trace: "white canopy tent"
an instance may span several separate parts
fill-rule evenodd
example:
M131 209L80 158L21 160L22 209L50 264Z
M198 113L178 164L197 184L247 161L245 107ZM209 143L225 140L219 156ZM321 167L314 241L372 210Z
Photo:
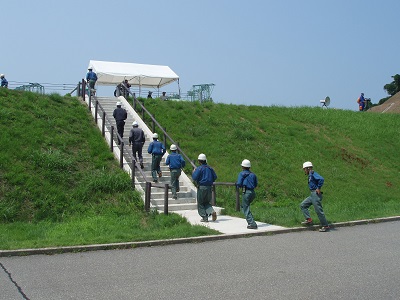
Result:
M126 79L133 86L138 86L140 90L142 87L159 89L161 87L176 81L178 82L178 89L179 87L179 76L167 66L130 63L114 62L90 60L88 67L92 67L98 78L97 84L106 85L117 85Z

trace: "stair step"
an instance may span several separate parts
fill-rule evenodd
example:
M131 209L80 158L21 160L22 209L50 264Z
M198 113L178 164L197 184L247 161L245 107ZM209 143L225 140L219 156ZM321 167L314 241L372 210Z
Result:
M197 204L193 203L184 203L182 204L169 204L168 207L168 211L172 211L189 210L197 210ZM164 211L164 205L161 205L157 207L157 210L162 211Z

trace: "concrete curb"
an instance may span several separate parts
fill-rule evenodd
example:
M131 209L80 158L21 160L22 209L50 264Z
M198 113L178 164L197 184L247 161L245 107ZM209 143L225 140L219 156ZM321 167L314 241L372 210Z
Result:
M279 229L261 232L253 231L249 233L231 234L226 234L207 236L184 238L161 240L157 240L138 242L115 243L107 244L86 245L76 246L54 247L31 249L7 250L0 250L0 257L22 256L43 254L50 255L65 253L70 253L91 251L104 250L127 249L142 247L160 246L187 243L196 243L210 241L259 236L280 234L293 232L308 231L312 231L316 230L321 226L314 225L314 226ZM329 225L333 228L360 225L364 225L378 223L396 221L400 221L400 216L396 216L392 217L360 220L355 221L334 223Z

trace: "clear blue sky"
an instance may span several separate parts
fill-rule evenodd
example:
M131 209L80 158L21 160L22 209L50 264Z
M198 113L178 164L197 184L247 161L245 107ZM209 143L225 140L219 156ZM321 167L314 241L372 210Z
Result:
M5 74L8 81L51 83L77 83L84 77L90 59L147 64L166 65L179 75L182 93L190 90L193 84L214 83L215 87L212 96L215 102L253 105L318 106L320 100L329 95L334 108L357 110L356 100L362 91L376 103L387 95L382 86L392 81L392 76L400 72L398 53L400 48L399 29L400 0L337 0L333 1L315 0L259 0L239 1L235 0L105 1L76 1L24 0L20 1L1 1L1 47L0 72ZM177 84L173 83L162 90L177 91Z

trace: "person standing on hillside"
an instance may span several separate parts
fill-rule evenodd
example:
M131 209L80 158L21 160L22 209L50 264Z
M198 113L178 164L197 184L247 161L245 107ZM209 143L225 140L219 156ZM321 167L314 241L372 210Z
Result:
M361 93L360 97L358 98L357 102L359 105L359 111L364 111L365 107L365 102L364 93Z
M152 156L152 167L151 165L152 170L152 174L153 182L157 183L158 181L158 177L162 177L162 171L161 173L160 163L162 158L166 151L164 144L159 141L158 140L158 135L157 133L153 133L153 142L151 142L148 148L148 153L153 155Z
M127 111L121 107L121 102L118 101L116 104L117 108L115 109L113 113L113 117L115 118L117 129L117 131L122 141L124 130L125 121L127 118ZM118 137L118 146L121 142L119 138Z
M211 204L212 196L212 188L213 184L217 178L217 176L213 168L207 165L207 159L205 154L201 153L198 157L198 161L200 166L194 169L192 174L192 178L197 186L197 202L198 212L201 218L200 222L208 222L208 217L211 216L213 221L217 220L217 215L213 208Z
M138 127L138 122L134 121L131 128L129 136L129 146L133 145L132 146L132 153L135 158L136 162L137 160L137 156L138 156L141 168L142 169L144 169L142 151L143 146L145 142L145 135L142 129Z
M97 74L94 72L92 67L89 67L88 70L88 72L86 76L86 81L88 82L89 86L91 89L95 89L95 85L98 78L97 79Z
M0 75L1 81L1 87L8 88L8 81L6 79L4 74L2 74Z
M177 199L177 194L179 191L179 178L181 174L181 169L186 166L185 165L185 161L182 156L178 153L177 152L177 147L174 143L170 147L171 152L168 156L166 160L166 165L168 165L170 170L171 180L170 180L172 195L173 195L173 199Z
M162 97L161 95L160 100L166 100L169 98L166 96L166 92L162 92Z
M322 226L322 228L318 230L321 232L325 232L331 230L325 216L322 205L322 194L321 189L324 182L324 178L313 170L312 162L308 161L303 163L303 169L305 173L308 177L308 186L311 192L310 196L305 199L300 205L300 208L306 220L301 224L306 225L312 225L313 223L312 219L309 212L309 208L312 204L313 206Z
M243 189L242 198L242 209L248 224L247 229L257 229L258 227L256 223L250 210L250 205L255 198L255 193L254 189L258 186L258 180L256 175L250 171L251 166L251 162L245 158L241 164L242 170L239 174L237 179L236 186Z

